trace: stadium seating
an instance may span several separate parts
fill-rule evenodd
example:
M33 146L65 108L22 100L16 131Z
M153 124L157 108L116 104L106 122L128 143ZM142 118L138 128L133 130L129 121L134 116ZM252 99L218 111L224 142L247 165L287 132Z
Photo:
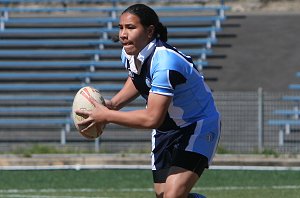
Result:
M67 140L67 133L75 130L70 115L70 110L74 94L83 86L90 85L100 90L105 97L109 98L121 88L127 74L120 61L121 45L116 41L118 17L126 6L137 1L107 0L87 0L83 5L81 0L0 0L0 127L1 141L5 141L6 136L2 135L8 130L16 133L27 128L47 131L52 130L61 132L61 136L51 137L54 141L59 141L64 145L67 141L83 141L77 133L69 133ZM221 24L226 18L224 12L230 8L224 5L210 6L205 6L206 1L202 0L198 5L183 4L179 6L175 4L166 5L157 3L158 1L147 1L159 13L162 23L168 26L169 42L188 55L192 56L199 69L208 66L206 56L213 53L212 46L217 43L217 33L223 30ZM139 108L146 104L140 99L133 103L125 110ZM128 129L121 127L122 134L114 137L127 139ZM116 126L112 125L106 129L111 131L111 137L116 131ZM149 131L144 131L149 141ZM104 136L102 140L114 138ZM14 141L21 141L19 138Z
M300 96L284 96L283 95L282 100L287 101L291 101L298 102L299 104L300 100Z
M279 145L282 146L285 144L286 140L285 140L287 136L289 136L293 133L299 133L300 131L300 109L299 111L300 105L300 96L294 95L285 95L287 96L283 96L281 100L285 101L290 103L291 101L293 104L293 108L291 109L278 109L273 112L274 115L279 116L281 118L269 120L269 125L274 125L279 127ZM300 89L300 85L298 84L291 84L290 86L289 84L289 89L294 90L298 90ZM295 76L300 77L300 72L297 72ZM292 141L298 143L298 142L294 137Z

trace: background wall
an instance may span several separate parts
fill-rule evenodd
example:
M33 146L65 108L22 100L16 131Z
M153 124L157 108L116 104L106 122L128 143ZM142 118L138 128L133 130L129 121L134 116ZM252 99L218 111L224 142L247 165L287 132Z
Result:
M299 24L300 18L300 1L268 1L248 0L246 1L229 1L225 4L231 6L232 10L227 13L228 19L223 25L224 31L220 32L219 39L220 43L214 49L217 54L225 56L224 58L210 57L209 64L222 67L217 69L207 69L203 72L207 78L211 78L215 77L217 81L208 81L208 83L214 90L231 91L253 91L262 86L267 91L288 91L288 84L296 83L300 83L300 79L295 76L295 72L300 71L300 41L299 37L300 33L300 28Z

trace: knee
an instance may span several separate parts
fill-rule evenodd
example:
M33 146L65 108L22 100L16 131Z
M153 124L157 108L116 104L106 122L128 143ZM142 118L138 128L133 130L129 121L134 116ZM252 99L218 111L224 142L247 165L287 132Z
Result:
M156 198L163 198L164 197L164 193L163 192L157 193L159 192L155 192L156 196Z
M182 189L183 190L176 188L178 189L173 188L171 189L169 189L164 192L164 194L163 198L187 198L188 194Z

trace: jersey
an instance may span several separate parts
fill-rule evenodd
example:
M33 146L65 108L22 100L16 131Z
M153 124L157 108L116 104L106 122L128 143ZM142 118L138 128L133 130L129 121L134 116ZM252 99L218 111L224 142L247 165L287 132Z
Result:
M143 63L139 74L131 71L129 61L123 51L122 56L122 61L128 71L131 78L136 88L144 99L147 101L150 93L158 94L172 97L172 100L165 118L162 125L156 130L163 131L175 130L189 125L200 120L210 118L218 118L220 115L216 108L211 91L204 81L203 75L199 72L193 62L191 57L185 55L170 45L156 38L154 47L150 48L151 52L147 51L148 56Z

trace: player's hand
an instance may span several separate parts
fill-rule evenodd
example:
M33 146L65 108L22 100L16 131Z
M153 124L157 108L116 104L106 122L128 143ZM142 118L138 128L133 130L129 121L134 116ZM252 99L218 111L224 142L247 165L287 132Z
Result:
M99 103L93 98L91 96L90 101L95 107L93 110L76 110L75 113L80 116L85 117L87 118L77 124L80 126L85 128L81 131L84 132L95 125L95 124L99 124L103 125L107 124L106 116L105 115L108 110L109 112L109 109L105 106Z
M107 99L105 99L105 105L107 108L112 110L113 108L112 101Z

